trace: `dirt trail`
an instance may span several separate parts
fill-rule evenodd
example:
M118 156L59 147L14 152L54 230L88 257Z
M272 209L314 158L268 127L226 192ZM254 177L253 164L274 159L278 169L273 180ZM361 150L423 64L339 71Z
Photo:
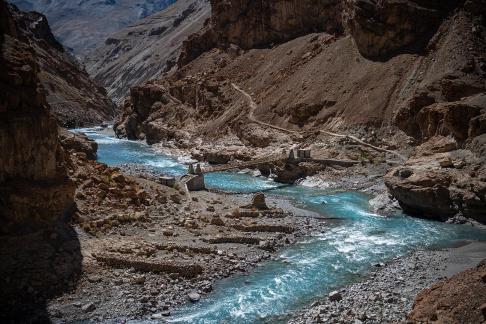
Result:
M232 83L233 88L238 91L246 97L248 101L250 106L250 110L248 118L253 122L263 126L271 128L288 133L295 134L301 136L301 132L296 131L287 129L273 125L257 120L254 116L254 112L258 106L253 99L250 94L249 94L238 86L236 84ZM320 130L318 131L329 136L337 137L342 138L347 138L361 145L368 147L377 151L382 152L393 154L399 158L403 161L407 161L407 158L397 152L379 147L365 142L352 135L334 133L328 131Z

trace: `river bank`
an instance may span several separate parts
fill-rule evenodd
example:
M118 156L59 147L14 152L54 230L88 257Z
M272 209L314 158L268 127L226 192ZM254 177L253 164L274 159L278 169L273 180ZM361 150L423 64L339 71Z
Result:
M314 301L311 305L294 316L288 323L294 324L313 323L371 323L400 322L405 320L407 315L412 309L417 294L422 290L445 278L450 277L464 270L474 267L486 258L486 242L463 242L464 246L432 250L418 250L408 255L391 261L386 264L382 263L375 264L372 272L357 283L345 286L327 296Z
M51 320L58 323L85 320L94 322L133 320L159 320L170 317L173 309L184 303L196 303L212 291L215 282L234 275L247 273L265 261L276 257L285 247L293 244L302 237L325 231L335 220L326 220L324 215L294 206L288 200L275 197L266 200L269 210L259 210L251 206L244 215L245 206L251 205L252 194L227 194L219 192L192 192L189 197L183 190L178 191L158 184L153 177L145 173L136 177L133 168L128 176L122 168L113 172L124 175L126 183L136 183L147 197L156 197L143 210L136 212L140 221L128 221L113 226L106 219L113 219L113 212L122 217L123 211L104 208L103 204L96 206L89 204L91 224L105 223L99 230L92 226L77 227L83 258L83 273L75 290L52 301L49 306ZM79 220L88 218L82 211Z
M320 179L310 178L301 186L279 184L265 177L255 177L254 171L214 173L205 176L209 191L187 193L181 188L168 188L158 183L159 174L183 175L187 168L177 159L157 152L143 143L117 139L106 133L88 130L88 135L99 143L98 160L118 168L104 170L99 180L104 192L101 196L97 190L79 193L86 200L80 206L89 211L94 223L103 225L100 232L88 233L78 228L82 248L84 273L76 290L51 302L49 310L54 323L80 320L99 321L145 320L204 323L231 320L243 323L265 321L289 312L295 312L310 304L319 295L357 281L369 271L370 266L427 246L480 237L483 233L472 227L451 225L412 218L396 212L392 217L384 217L370 208L369 197L385 193L381 175L387 170L383 163L371 164L350 169L329 168ZM121 222L132 207L119 204L118 190L127 191L125 183L136 182L134 193L141 206L127 222ZM260 211L256 208L241 208L250 204L253 192L266 191L267 204L273 212ZM88 170L87 174L81 177L81 192L87 185L85 180L93 170ZM332 186L322 189L313 185L331 182ZM121 181L120 172L124 174L125 180Z

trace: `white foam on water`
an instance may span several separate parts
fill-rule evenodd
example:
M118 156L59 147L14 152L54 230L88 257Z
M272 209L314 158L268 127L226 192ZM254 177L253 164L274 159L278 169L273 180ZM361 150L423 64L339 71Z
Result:
M145 164L147 164L154 167L164 168L168 168L177 166L180 164L176 162L169 160L158 160L156 161L150 161Z
M328 189L333 187L337 184L336 183L329 181L324 180L318 177L314 177L312 175L311 177L307 177L303 179L298 180L296 184L306 187L313 188Z

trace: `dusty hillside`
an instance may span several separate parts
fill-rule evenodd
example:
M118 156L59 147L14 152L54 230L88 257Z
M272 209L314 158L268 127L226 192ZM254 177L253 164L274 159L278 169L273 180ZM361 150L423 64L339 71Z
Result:
M180 0L167 8L109 36L100 47L88 54L86 64L88 73L97 81L106 87L111 98L120 103L124 97L128 95L129 87L139 84L159 76L170 69L176 64L182 43L189 35L198 31L210 14L209 2L205 0Z
M231 38L231 24L218 23L229 29L210 28L209 33L223 36L208 36L207 28L200 34L191 37L184 47L184 53L197 53L202 47L198 45L207 41L210 48L215 37L221 46L203 52L201 56L169 77L152 82L146 88L158 89L160 96L151 91L153 98L147 96L137 97L140 91L147 92L143 87L132 89L132 105L139 130L146 134L144 121L148 118L152 125L163 122L159 114L170 115L169 103L179 104L184 122L195 119L200 132L206 129L218 135L224 125L224 120L231 120L230 126L242 120L238 116L249 109L246 100L229 84L233 81L248 91L259 105L255 113L256 117L275 125L296 129L313 127L335 129L354 125L399 126L414 137L423 138L431 135L418 133L419 121L406 117L407 112L433 103L455 101L467 96L473 96L484 91L485 60L484 43L480 33L483 29L477 19L463 10L444 15L438 10L421 8L430 15L427 27L433 28L443 22L433 38L428 38L428 43L414 51L409 46L410 38L402 39L402 47L387 44L396 43L395 34L385 35L378 39L379 29L369 31L363 27L348 34L309 34L269 48L243 50L253 42ZM402 34L409 30L410 26L424 23L423 18L395 15L399 7L389 11L390 21L395 20L395 29L403 28ZM357 5L343 10L342 15L347 17L346 30L365 20L363 9ZM383 55L396 54L387 59L367 59L372 52L359 44L367 42L390 50L380 50ZM247 35L245 27L252 32L254 24L233 23L239 31L238 35ZM238 20L245 15L247 8L241 7L242 13L233 8L232 19ZM306 29L297 24L296 33L305 33ZM288 18L279 16L279 24L285 24ZM414 11L416 4L409 1L409 11ZM213 13L212 20L219 19L220 12ZM337 15L335 25L344 24ZM257 34L259 39L265 38L267 34ZM221 15L229 14L223 6ZM293 11L285 7L283 14ZM182 119L166 119L174 123ZM407 125L401 125L402 118ZM303 9L302 14L310 14ZM157 102L163 103L152 107Z
M46 15L53 29L54 34L61 42L78 56L84 56L87 50L93 49L102 44L108 35L113 33L139 20L163 9L175 1L173 0L139 0L135 1L131 0L115 1L111 0L105 1L88 0L84 1L58 0L13 0L9 2L19 5L19 8L25 11L36 11Z
M35 12L26 13L18 10L13 6L9 6L12 14L24 37L27 37L32 47L35 51L35 56L40 69L39 77L46 92L46 96L52 112L58 120L59 124L65 127L77 127L96 124L113 119L115 112L115 107L108 97L104 88L92 81L86 72L72 56L66 52L62 45L57 41L51 32L49 25L45 16Z
M265 4L245 1L212 1L212 17L208 24L184 43L178 70L167 77L133 88L122 117L116 125L117 134L131 138L146 138L149 142L174 141L176 146L196 150L196 143L214 143L215 139L228 143L241 143L249 147L278 147L291 144L295 136L288 137L289 131L332 131L358 135L384 147L406 151L419 144L429 145L428 153L445 153L451 164L438 163L443 156L430 155L416 171L417 177L392 177L403 174L396 170L388 179L389 189L399 200L406 211L436 218L464 215L485 221L480 209L486 202L482 154L484 141L486 104L484 100L486 68L485 20L478 13L486 8L483 1L418 1L355 1L297 2L277 1ZM446 180L440 184L423 177L419 171L430 169L447 174ZM313 144L324 139L304 136L304 143ZM315 11L319 13L319 19L303 19ZM459 180L473 177L470 187ZM423 145L414 154L423 155ZM449 165L457 169L456 173L449 172ZM450 145L444 145L442 135ZM437 204L445 207L437 210Z

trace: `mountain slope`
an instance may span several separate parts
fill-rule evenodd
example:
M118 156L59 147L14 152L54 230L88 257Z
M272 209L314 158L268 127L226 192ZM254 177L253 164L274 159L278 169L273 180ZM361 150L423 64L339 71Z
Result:
M108 90L108 94L119 104L128 93L129 87L159 76L162 72L170 70L175 64L179 55L182 42L191 34L199 31L210 14L210 6L206 0L180 0L164 10L148 17L110 36L106 39L104 44L89 54L86 62L87 70L94 79L104 85Z
M48 103L51 107L51 111L61 125L65 127L77 127L97 124L114 118L116 108L106 94L105 89L93 82L88 75L74 58L64 50L63 46L57 42L50 29L46 17L36 12L25 13L10 5L10 11L18 27L29 41L35 52L35 56L40 69L39 77L45 89Z
M349 134L384 148L401 151L402 155L415 155L408 163L390 173L385 180L389 190L408 213L442 220L461 215L485 222L484 211L486 204L486 133L486 22L480 13L485 11L486 5L483 0L455 1L408 0L398 1L352 0L332 1L286 1L258 2L239 0L212 0L212 18L199 34L190 36L183 46L178 70L168 76L131 89L131 99L126 102L123 115L115 125L117 135L132 138L144 138L150 143L169 141L179 148L188 149L194 157L204 156L203 147L214 147L215 142L221 143L221 150L233 143L239 144L238 151L269 147L268 152L293 145L306 146L321 150L328 157L334 158L343 152L342 142L336 147L329 146L329 133ZM233 84L246 92L256 104L255 109ZM319 12L319 20L303 19ZM355 154L354 159L363 158Z
M55 36L66 46L74 51L76 55L83 56L87 50L92 49L102 44L108 35L117 31L139 20L163 9L176 0L109 0L105 1L91 0L80 1L62 0L11 0L11 2L19 6L20 9L27 11L36 11L45 14L48 18Z

